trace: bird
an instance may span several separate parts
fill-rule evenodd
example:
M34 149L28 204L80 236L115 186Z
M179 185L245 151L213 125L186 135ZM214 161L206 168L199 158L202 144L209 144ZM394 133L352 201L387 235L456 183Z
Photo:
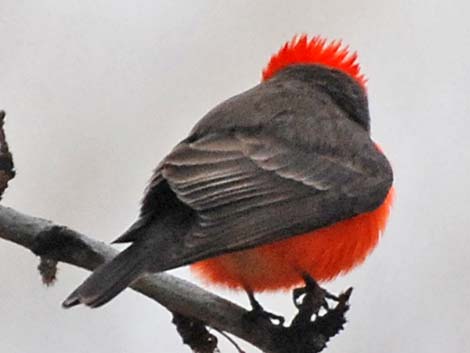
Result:
M147 273L156 273L187 265L199 276L209 283L247 292L254 311L263 311L253 295L258 292L290 289L300 285L329 281L361 264L376 246L388 220L394 197L392 168L382 149L371 137L366 78L361 72L357 52L353 52L339 40L330 41L319 35L311 37L304 34L287 41L271 58L262 72L261 83L218 104L195 125L187 137L177 144L156 167L144 194L138 219L114 242L131 244L113 259L97 268L63 303L64 308L82 304L95 308L107 303L134 281Z

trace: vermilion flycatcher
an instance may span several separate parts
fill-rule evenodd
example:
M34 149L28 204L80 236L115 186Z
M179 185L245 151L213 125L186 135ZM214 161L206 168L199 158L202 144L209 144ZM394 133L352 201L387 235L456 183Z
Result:
M143 200L139 219L115 242L132 242L130 246L110 262L101 266L65 300L64 306L69 307L81 303L94 307L105 304L144 273L163 271L188 264L199 274L211 282L244 289L252 296L253 292L294 287L310 276L319 281L329 280L361 263L376 244L387 220L392 199L392 168L378 146L371 140L368 105L364 77L360 72L356 54L351 54L338 40L328 43L323 38L300 36L289 41L271 59L264 71L262 82L249 90L227 100L211 110L156 168Z

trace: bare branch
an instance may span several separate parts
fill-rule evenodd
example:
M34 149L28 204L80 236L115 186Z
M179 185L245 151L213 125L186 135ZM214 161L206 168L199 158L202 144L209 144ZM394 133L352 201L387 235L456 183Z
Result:
M193 317L218 330L229 332L258 347L265 352L282 352L273 347L274 337L277 333L277 328L268 322L251 322L244 319L247 311L239 306L186 281L167 274L160 273L147 276L139 280L132 285L133 289L160 303L172 312L176 312L188 317ZM94 269L105 261L111 260L119 252L103 242L94 240L66 227L58 226L47 220L26 215L7 207L0 206L0 237L23 246L33 251L37 255L46 257L58 261L67 263L90 270Z
M192 349L194 353L213 353L218 352L217 347L217 338L209 332L206 326L201 321L181 315L177 313L173 313L173 319L172 321L175 325L179 334L182 338L184 343L188 345Z
M344 315L348 308L349 291L340 296L338 305L324 316L312 322L300 311L294 322L298 322L301 315L305 323L302 327L296 324L290 327L282 327L274 325L267 320L250 321L246 319L247 311L239 306L186 281L164 273L145 276L130 286L135 290L158 302L171 311L189 318L193 318L217 330L228 332L256 346L266 353L307 352L318 352L323 349L330 338L339 332L345 322ZM97 241L66 227L55 225L50 221L26 215L7 207L0 206L0 237L30 249L35 254L44 258L67 263L90 270L94 269L105 261L109 261L119 252L103 242Z
M6 114L2 109L0 112L0 201L4 192L8 186L8 182L13 178L14 178L15 174L12 155L9 151L9 149L4 131L4 122Z

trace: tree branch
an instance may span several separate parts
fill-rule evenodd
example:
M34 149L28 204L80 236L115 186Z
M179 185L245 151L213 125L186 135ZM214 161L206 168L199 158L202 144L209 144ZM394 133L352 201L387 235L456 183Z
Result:
M171 311L179 313L185 316L197 318L211 327L231 333L258 347L266 352L277 352L270 339L275 333L271 324L252 323L243 319L247 311L239 306L186 281L164 273L160 273L146 276L134 283L131 288L158 302ZM97 241L66 227L55 225L50 221L26 215L7 207L0 206L0 237L30 249L34 254L90 270L94 269L105 261L109 261L117 255L118 251L102 242Z
M9 181L14 178L15 174L13 159L8 146L4 130L4 123L6 115L5 111L0 110L0 201L4 192L8 186Z
M339 331L344 323L344 314L348 308L349 291L340 296L339 305L312 323L309 321L300 331L298 324L293 327L279 327L266 320L251 321L246 319L247 311L239 306L186 281L164 273L145 276L131 285L131 288L158 302L169 310L191 318L196 318L205 324L218 330L228 332L256 346L266 353L279 353L294 352L287 347L292 348L293 340L298 344L300 339L305 339L310 346L309 352L318 352L325 347L327 341ZM47 220L26 215L7 207L0 206L0 237L30 249L33 253L44 258L67 263L90 270L94 269L105 261L109 261L118 254L117 250L106 244L95 240L64 226L58 226ZM295 352L308 352L304 348Z
M299 311L289 327L278 326L265 319L247 320L247 311L239 306L186 281L164 273L145 276L132 284L131 288L160 303L173 313L174 322L184 341L196 352L214 352L218 340L206 330L206 325L222 332L228 332L254 345L266 353L317 353L324 349L328 340L341 330L345 322L344 316L349 307L348 300L352 290L347 291L338 297L336 307L327 310L326 314L319 316L317 304L325 301L320 287L317 294L307 291L298 307ZM11 208L0 206L0 237L29 249L41 258L39 270L46 285L53 283L55 279L57 262L65 262L85 269L92 270L115 257L119 252L105 243L97 241L67 227L57 225L47 220L23 214ZM5 112L0 111L0 200L9 182L15 175L12 156L8 148L3 127ZM316 320L310 320L315 314Z

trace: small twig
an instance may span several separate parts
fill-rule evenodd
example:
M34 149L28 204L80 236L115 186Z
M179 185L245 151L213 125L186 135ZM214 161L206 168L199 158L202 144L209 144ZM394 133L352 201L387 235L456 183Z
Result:
M224 332L220 330L216 329L216 331L220 334L228 341L233 345L238 352L239 353L246 353L245 351L241 349L241 348L234 339L232 339L229 335Z
M192 349L194 353L215 353L217 349L217 345L218 341L216 337L209 332L203 322L199 320L187 317L177 313L173 313L173 319L172 321L175 325L179 334L183 338L183 343L187 345Z
M7 189L9 181L14 178L15 174L13 160L12 155L9 151L9 148L7 143L5 134L4 129L4 123L6 115L5 111L1 110L0 113L0 201L2 197L5 190Z
M54 260L46 257L40 257L40 262L38 266L38 269L42 278L42 282L47 286L50 286L54 284L57 278L56 279L57 271L57 261Z

